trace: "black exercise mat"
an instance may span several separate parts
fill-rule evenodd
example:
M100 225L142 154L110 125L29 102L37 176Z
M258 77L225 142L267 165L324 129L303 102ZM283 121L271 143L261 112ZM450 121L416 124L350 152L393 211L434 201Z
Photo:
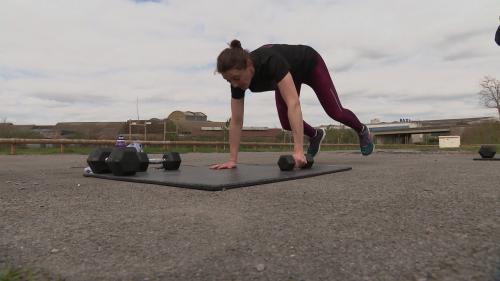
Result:
M500 157L496 157L492 158L473 158L473 160L480 161L500 161Z
M179 170L171 171L151 167L145 172L140 172L132 176L115 176L112 174L85 174L83 176L114 180L155 184L179 187L212 191L216 191L233 188L263 184L298 179L326 174L351 170L352 168L348 166L332 165L316 165L309 169L296 169L292 171L282 171L275 165L255 165L239 164L236 169L220 170L213 170L206 167L189 166L183 165Z

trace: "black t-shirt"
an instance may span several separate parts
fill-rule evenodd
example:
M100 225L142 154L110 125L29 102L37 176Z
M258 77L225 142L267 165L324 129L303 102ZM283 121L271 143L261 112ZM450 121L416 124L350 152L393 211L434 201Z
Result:
M271 44L273 45L265 45L255 50L250 53L255 70L255 72L249 87L250 91L255 92L271 91L277 89L277 85L285 76L289 71L296 83L302 82L316 64L318 54L312 47L301 45ZM244 98L245 91L239 88L231 86L231 90L232 98L239 99Z

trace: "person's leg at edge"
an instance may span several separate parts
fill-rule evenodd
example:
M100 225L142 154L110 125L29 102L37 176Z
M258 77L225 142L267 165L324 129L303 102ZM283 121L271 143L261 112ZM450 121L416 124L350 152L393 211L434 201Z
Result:
M311 72L311 73L304 83L308 85L313 89L326 113L335 120L351 128L357 132L360 140L360 148L363 155L368 155L372 153L374 148L372 136L370 134L368 127L360 122L356 115L348 109L342 107L337 93L327 67L324 61L318 53L316 65Z

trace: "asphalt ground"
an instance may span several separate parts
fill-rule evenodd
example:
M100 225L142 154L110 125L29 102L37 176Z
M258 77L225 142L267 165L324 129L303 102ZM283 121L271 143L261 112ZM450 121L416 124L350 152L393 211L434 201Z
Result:
M13 156L0 156L0 267L8 264L38 269L66 280L387 280L500 280L500 161L472 161L476 154L444 152L379 151L367 158L353 152L322 152L315 160L317 164L335 164L352 166L353 170L309 178L214 192L83 177L86 155ZM191 153L182 155L184 164L202 166L227 160L228 154L205 154ZM275 164L280 153L240 153L240 162L252 164Z

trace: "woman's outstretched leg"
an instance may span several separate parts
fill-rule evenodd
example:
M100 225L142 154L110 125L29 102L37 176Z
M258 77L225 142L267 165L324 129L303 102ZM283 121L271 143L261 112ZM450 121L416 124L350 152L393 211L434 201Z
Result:
M372 153L373 149L373 141L367 126L361 123L355 114L350 110L343 107L339 99L327 67L323 59L318 54L316 65L311 72L308 78L303 82L308 85L313 89L326 113L333 119L351 128L356 131L359 137L361 151L363 155L368 155Z

